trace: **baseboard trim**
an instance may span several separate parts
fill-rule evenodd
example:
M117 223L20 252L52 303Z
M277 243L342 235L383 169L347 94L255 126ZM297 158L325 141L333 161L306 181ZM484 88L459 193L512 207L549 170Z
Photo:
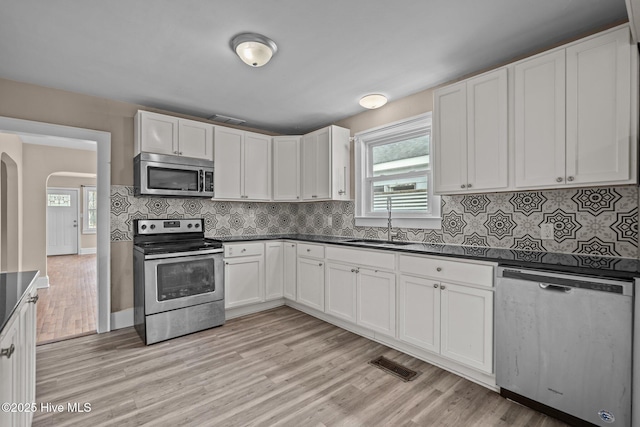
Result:
M93 247L95 248L80 248L78 252L78 255L97 254L97 248Z
M42 289L51 287L50 286L49 279L46 275L44 276L40 276L36 279L35 284L37 289Z
M111 330L115 330L134 326L134 311L133 307L128 309L123 310L116 312L112 312L110 316L110 322Z

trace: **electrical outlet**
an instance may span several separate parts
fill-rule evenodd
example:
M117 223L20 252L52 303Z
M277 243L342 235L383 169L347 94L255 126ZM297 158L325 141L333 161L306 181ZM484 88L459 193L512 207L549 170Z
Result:
M328 227L332 227L332 216L327 216L327 225Z
M554 240L554 228L553 223L544 223L542 224L541 225L541 239L546 240Z

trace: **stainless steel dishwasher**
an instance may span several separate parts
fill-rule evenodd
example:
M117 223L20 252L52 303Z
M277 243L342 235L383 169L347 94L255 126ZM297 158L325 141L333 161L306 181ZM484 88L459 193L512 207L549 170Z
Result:
M631 426L633 318L633 282L622 281L517 268L499 267L497 274L495 322L496 342L496 380L502 395L577 425L585 421L600 426Z

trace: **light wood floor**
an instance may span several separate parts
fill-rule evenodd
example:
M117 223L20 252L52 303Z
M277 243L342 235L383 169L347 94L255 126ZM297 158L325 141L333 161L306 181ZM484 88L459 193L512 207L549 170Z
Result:
M37 350L37 401L65 405L70 402L91 403L91 413L35 414L33 426L184 426L478 426L565 426L560 422L507 400L487 389L426 363L287 307L283 307L229 321L221 327L145 347L132 328L40 346ZM368 364L369 359L383 355L422 373L416 380L406 383Z
M49 277L50 287L38 290L39 299L37 305L37 343L50 342L96 331L96 317L97 295L96 254L88 255L64 255L47 257L47 272Z

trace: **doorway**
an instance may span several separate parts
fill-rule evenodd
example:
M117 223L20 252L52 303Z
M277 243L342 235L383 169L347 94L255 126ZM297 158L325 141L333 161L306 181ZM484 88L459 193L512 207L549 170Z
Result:
M111 134L106 132L40 122L4 117L0 117L0 131L7 133L21 135L35 135L93 141L97 142L97 183L98 195L97 218L106 220L99 220L96 232L97 238L96 248L97 290L97 331L101 333L110 331L111 315L110 252L110 188ZM47 167L46 161L42 166ZM22 268L29 267L23 264ZM44 192L42 198L46 198Z
M79 209L78 200L79 198L77 189L49 188L47 190L47 256L61 255L78 254L78 225Z

